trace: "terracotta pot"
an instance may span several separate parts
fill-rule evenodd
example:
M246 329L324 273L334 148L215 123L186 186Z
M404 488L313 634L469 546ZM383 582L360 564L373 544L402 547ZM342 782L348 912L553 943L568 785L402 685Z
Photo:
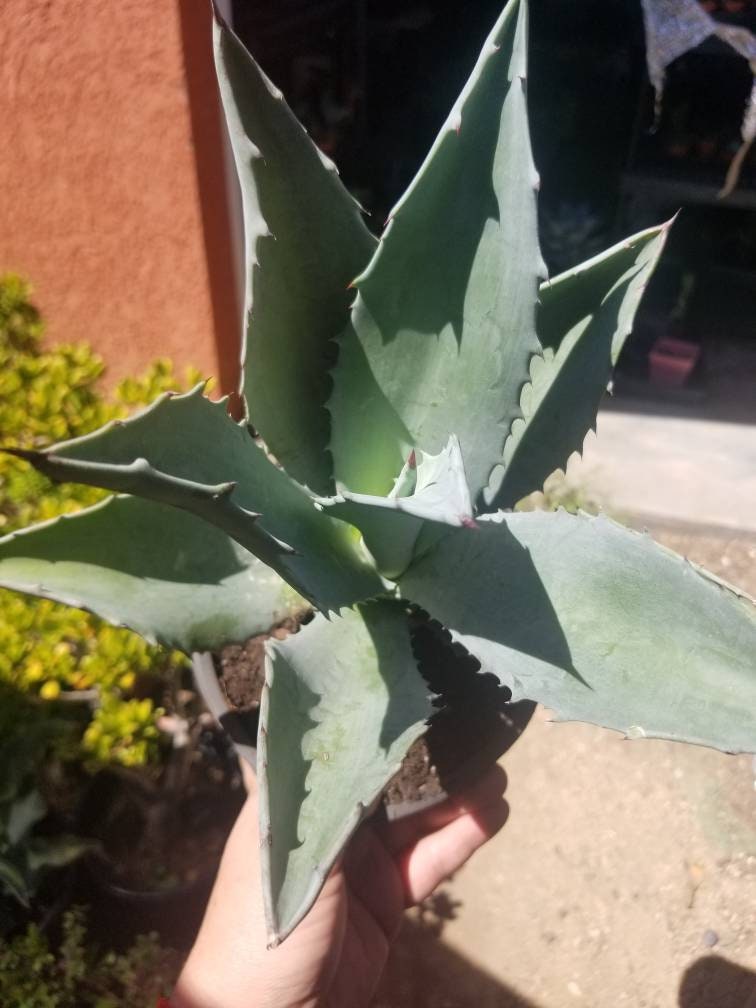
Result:
M666 387L680 387L686 384L694 368L700 357L700 346L685 340L664 336L657 340L650 352L649 357L651 382L656 385Z

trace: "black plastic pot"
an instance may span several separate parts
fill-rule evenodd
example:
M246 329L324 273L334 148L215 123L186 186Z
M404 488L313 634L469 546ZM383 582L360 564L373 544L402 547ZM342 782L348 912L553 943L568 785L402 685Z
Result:
M432 718L426 737L430 760L437 769L441 787L429 796L389 803L385 806L388 819L400 819L437 804L479 777L518 740L532 717L536 705L528 701L508 703L509 694L492 677L479 675L476 661L451 642L448 633L437 625L422 619L413 628L413 644L420 669L432 690L444 696L446 705ZM207 707L232 740L240 757L256 771L256 741L259 718L259 709L242 712L231 710L220 687L212 654L196 652L192 657L195 684ZM463 735L468 744L460 746L449 745L449 734Z
M76 901L92 905L92 930L116 949L130 944L137 934L157 931L166 945L179 949L188 948L197 933L219 864L223 841L243 802L234 752L214 726L203 727L198 721L197 729L203 728L193 751L197 772L187 777L140 776L136 771L105 770L94 776L80 805L77 832L96 839L98 849L82 860L78 869ZM202 741L206 733L216 740L212 746ZM209 771L223 770L222 777L209 776Z
M129 946L136 935L156 932L164 944L179 951L188 950L193 943L200 926L217 870L206 870L197 879L161 889L144 891L128 888L116 882L106 862L101 857L86 858L81 867L77 898L91 906L90 918L92 932L103 946L119 949Z

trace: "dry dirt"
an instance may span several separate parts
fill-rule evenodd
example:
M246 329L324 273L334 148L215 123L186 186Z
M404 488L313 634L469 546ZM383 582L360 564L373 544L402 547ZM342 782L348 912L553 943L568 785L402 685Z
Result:
M499 835L445 887L432 905L408 914L402 938L396 946L375 1008L756 1008L756 794L751 757L732 757L701 748L657 741L631 742L614 733L582 725L555 725L540 709L524 736L502 761L509 776L510 820ZM728 534L685 532L657 527L655 537L756 595L756 539Z

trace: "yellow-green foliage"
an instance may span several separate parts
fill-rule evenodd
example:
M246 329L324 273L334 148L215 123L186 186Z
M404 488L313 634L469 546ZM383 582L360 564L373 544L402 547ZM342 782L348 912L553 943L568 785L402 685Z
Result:
M156 934L140 935L129 948L119 953L99 949L96 936L88 932L85 911L77 906L63 915L61 939L57 947L51 946L49 937L34 925L0 945L0 1004L22 1008L153 1008L158 998L168 993L178 971L178 958L173 951L161 947Z
M164 712L159 708L155 709L150 699L121 700L112 694L105 694L102 705L98 708L84 734L83 747L97 763L116 761L126 766L138 766L152 761L158 753L159 733L154 720Z
M162 392L187 388L201 379L196 371L188 370L183 380L177 378L168 359L158 359L139 378L127 378L119 383L111 396L106 397L96 384L106 368L102 360L85 342L43 349L41 342L43 327L37 311L29 302L30 286L14 275L0 276L0 433L2 445L35 448L88 433L110 420L124 417L135 408L149 403ZM6 455L0 461L0 529L3 533L95 502L106 495L102 490L77 485L54 485L21 460Z
M85 752L96 759L134 765L154 756L157 750L156 714L149 699L133 704L128 698L139 676L163 676L183 661L182 657L150 646L129 631L108 626L93 616L52 603L0 590L0 679L24 691L53 701L62 691L98 689L103 704L82 742ZM169 360L157 360L141 377L123 380L108 397L96 385L104 370L103 361L84 343L45 348L41 342L44 326L30 300L30 287L16 275L0 276L0 444L34 448L87 433L109 420L125 416L136 407L147 404L163 391L184 389L200 379L196 372L188 371L183 380L177 380ZM106 496L101 490L72 484L55 485L18 459L0 454L0 534L89 505Z

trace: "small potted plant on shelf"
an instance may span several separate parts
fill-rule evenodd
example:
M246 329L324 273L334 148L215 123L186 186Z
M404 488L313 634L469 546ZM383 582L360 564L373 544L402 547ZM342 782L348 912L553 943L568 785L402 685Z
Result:
M695 287L695 275L689 272L683 276L679 296L665 324L665 332L656 339L649 353L649 369L650 379L653 384L663 387L680 387L687 384L701 356L701 346L684 337L684 322L689 303Z
M48 449L13 451L52 479L96 484L118 494L72 518L36 526L0 541L0 584L77 603L186 653L215 651L267 631L307 604L316 615L296 633L266 642L257 749L264 900L271 945L282 941L303 918L351 834L373 807L434 714L433 696L412 645L418 623L450 660L492 677L511 701L541 701L561 719L586 720L638 737L669 737L741 752L756 750L756 614L743 595L644 537L599 516L510 510L582 446L667 235L667 225L643 231L548 282L539 250L536 208L539 180L532 160L527 121L527 3L511 0L493 28L473 72L410 187L390 215L379 241L372 236L330 161L315 148L277 91L220 18L214 27L218 76L243 196L247 257L242 423L197 388L185 395L163 395L140 416Z

